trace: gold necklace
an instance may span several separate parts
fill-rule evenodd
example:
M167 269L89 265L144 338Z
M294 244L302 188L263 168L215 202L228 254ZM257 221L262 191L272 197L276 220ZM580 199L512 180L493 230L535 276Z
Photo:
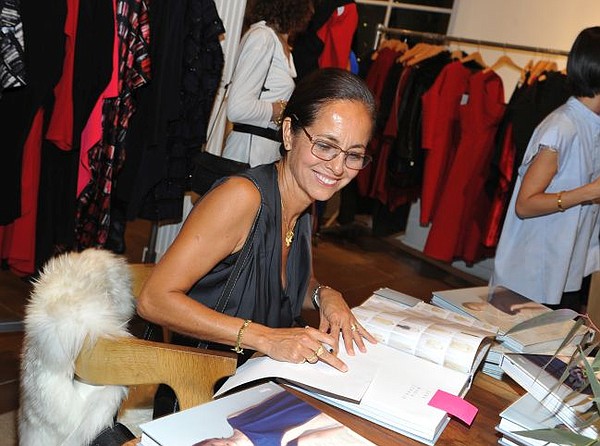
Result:
M285 216L285 209L283 199L280 195L282 218L284 222L286 229L284 240L285 245L288 249L290 247L293 241L294 235L294 229L295 223L294 221L294 226L290 227Z

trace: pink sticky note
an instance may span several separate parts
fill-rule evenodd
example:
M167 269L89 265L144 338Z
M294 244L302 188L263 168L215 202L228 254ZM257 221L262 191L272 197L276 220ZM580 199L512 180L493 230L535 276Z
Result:
M437 391L428 403L430 406L438 408L445 411L451 415L458 418L470 426L472 423L478 411L477 407L476 407L462 398L441 390L437 390Z

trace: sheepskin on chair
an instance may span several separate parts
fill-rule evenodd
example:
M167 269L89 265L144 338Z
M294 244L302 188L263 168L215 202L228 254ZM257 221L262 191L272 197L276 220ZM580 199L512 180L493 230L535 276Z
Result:
M112 425L114 416L127 392L126 388L121 386L94 386L80 382L74 378L74 363L86 339L93 343L98 337L115 336L128 336L127 324L134 312L134 300L132 294L130 272L124 259L104 250L88 249L80 253L68 253L48 260L35 284L26 308L24 345L22 353L19 419L19 445L24 446L78 446L87 445L105 428Z

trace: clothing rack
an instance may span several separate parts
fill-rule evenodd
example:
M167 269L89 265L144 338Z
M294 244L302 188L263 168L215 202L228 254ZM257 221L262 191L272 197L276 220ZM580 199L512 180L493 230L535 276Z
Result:
M425 40L429 40L441 43L446 43L450 42L474 44L480 46L487 46L538 53L553 55L567 56L569 53L568 51L553 49L498 42L451 36L442 34L416 31L406 29L386 27L381 24L377 26L373 50L377 50L380 40L383 35L395 35L419 37Z

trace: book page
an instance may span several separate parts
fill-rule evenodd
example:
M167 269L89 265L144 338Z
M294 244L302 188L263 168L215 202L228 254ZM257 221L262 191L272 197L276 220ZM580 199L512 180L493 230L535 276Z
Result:
M478 364L484 355L479 353L491 340L495 333L485 330L483 325L476 320L421 302L411 308L400 308L390 301L378 296L372 296L362 305L353 309L354 314L364 327L372 333L381 343L413 355L464 373L470 373Z

